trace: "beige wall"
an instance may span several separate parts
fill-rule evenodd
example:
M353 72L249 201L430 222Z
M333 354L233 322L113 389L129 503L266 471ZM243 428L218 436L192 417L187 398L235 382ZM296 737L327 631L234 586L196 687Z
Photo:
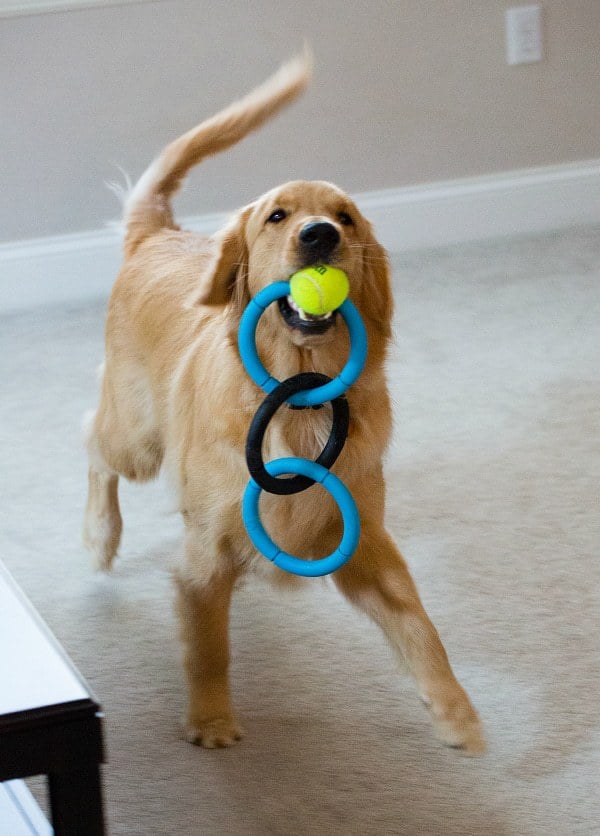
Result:
M317 58L315 85L304 100L242 146L204 165L176 204L180 214L195 214L230 209L283 180L298 177L331 179L354 192L600 157L600 2L593 0L545 0L546 59L538 65L507 67L504 55L504 9L512 3L501 0L367 0L301 0L225 0L162 0L147 3L0 19L0 241L97 228L119 215L114 196L102 184L118 177L117 164L136 177L164 143L257 83L308 37Z

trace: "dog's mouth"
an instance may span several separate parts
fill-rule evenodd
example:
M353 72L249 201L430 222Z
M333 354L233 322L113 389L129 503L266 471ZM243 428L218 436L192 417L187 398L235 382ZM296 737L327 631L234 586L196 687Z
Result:
M337 311L330 312L323 315L316 315L308 314L297 305L289 295L279 299L278 303L280 312L284 320L289 327L302 333L307 336L324 334L334 325L337 317Z

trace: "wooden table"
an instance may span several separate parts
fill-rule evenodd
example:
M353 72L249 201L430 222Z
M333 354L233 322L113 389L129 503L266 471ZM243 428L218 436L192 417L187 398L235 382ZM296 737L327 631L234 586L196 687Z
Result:
M0 782L36 775L47 775L54 836L100 836L104 833L100 773L103 751L100 707L83 679L0 561ZM19 794L19 785L5 784L0 799L5 804Z

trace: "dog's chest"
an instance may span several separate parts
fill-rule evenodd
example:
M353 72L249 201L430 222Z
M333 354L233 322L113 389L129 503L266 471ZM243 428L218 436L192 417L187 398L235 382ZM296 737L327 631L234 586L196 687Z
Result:
M278 412L271 421L267 430L263 444L263 456L266 461L277 458L290 456L315 460L323 449L331 432L332 423L331 410L326 407L319 409L294 410L284 405Z

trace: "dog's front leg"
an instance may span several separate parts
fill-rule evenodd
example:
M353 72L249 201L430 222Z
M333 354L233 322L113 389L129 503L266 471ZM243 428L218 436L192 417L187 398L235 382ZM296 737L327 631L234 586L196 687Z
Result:
M333 575L338 586L351 602L363 609L383 630L395 651L415 678L421 698L430 711L437 736L446 744L472 754L484 752L485 744L480 721L465 691L455 678L437 631L426 614L413 581L401 555L390 536L384 531L363 530L358 550L350 561Z
M184 659L189 691L189 705L186 719L185 736L188 741L209 748L230 746L242 737L242 730L235 718L231 704L228 678L229 656L229 609L236 576L235 572L226 569L214 572L208 580L202 582L197 578L181 574L177 575L178 605L184 649Z

